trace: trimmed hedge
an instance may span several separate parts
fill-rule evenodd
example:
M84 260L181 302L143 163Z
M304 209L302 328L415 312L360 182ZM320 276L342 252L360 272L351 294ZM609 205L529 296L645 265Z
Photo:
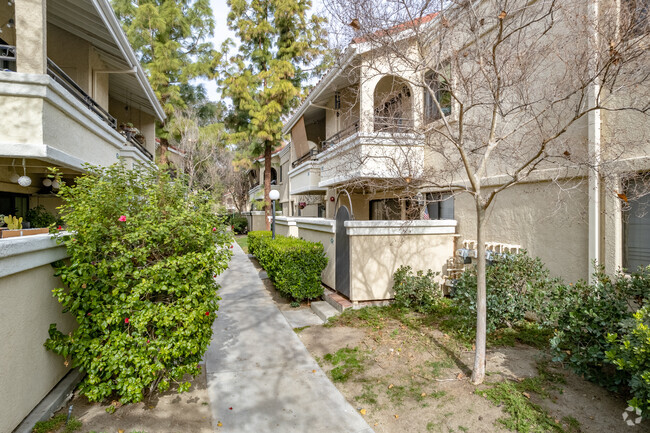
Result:
M270 231L251 231L247 233L248 243L248 250L249 254L257 255L256 252L263 238L270 238L272 234Z
M306 240L276 235L276 239L272 240L268 232L250 232L249 237L249 251L252 250L278 291L284 296L291 298L297 301L319 298L323 293L323 288L321 284L321 274L328 261L321 243L305 241Z

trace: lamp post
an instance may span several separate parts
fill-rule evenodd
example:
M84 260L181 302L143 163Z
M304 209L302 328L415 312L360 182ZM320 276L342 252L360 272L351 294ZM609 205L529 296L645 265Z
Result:
M271 199L272 203L272 239L275 239L275 224L276 216L275 205L275 201L279 199L280 195L279 191L275 190L271 190L269 194L269 198Z

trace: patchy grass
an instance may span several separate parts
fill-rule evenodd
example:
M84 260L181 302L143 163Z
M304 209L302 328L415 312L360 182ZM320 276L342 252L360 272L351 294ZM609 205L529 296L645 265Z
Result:
M32 430L33 433L71 433L82 428L82 423L72 416L66 425L67 414L62 413L49 420L36 423Z
M235 240L243 250L245 252L244 253L248 254L248 237L245 235L235 235Z
M545 398L551 398L550 391L559 389L557 383L566 383L563 376L550 370L547 361L538 362L538 376L524 379L519 382L506 381L492 385L489 389L477 392L495 404L504 406L504 410L509 416L497 420L507 428L522 433L543 433L547 432L570 433L580 433L580 423L572 417L565 417L561 421L551 418L545 410L531 401L531 392Z
M363 365L364 355L357 347L351 349L346 347L339 350L333 354L326 354L323 359L335 366L330 372L333 382L346 382L352 375L361 373L364 369Z
M502 329L488 335L487 345L491 347L506 346L514 346L516 342L540 349L544 349L549 347L549 342L553 335L553 330L542 327L534 323L522 322L515 325L511 328Z
M309 325L306 326L293 328L294 332L297 334L298 334L304 330L310 327Z

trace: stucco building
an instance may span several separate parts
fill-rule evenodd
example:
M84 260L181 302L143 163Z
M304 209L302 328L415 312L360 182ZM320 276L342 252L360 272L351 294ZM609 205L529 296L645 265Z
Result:
M25 217L28 209L41 205L54 214L60 202L55 196L57 184L47 177L47 167L57 167L65 182L71 182L84 171L84 164L107 165L123 160L127 165L153 163L156 152L155 122L164 120L165 115L110 5L108 0L19 0L0 4L0 115L2 119L0 138L0 214ZM43 346L51 323L57 323L60 329L71 329L75 321L63 313L51 290L62 285L50 263L67 257L66 249L45 234L39 235L0 239L0 361L3 370L0 376L0 432L11 432L70 370L59 356L46 351Z

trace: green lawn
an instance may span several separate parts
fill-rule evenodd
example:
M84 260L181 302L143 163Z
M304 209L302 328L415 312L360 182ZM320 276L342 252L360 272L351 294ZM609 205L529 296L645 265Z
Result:
M246 253L248 253L248 239L246 235L237 235L236 237L235 235L235 240L243 250Z

